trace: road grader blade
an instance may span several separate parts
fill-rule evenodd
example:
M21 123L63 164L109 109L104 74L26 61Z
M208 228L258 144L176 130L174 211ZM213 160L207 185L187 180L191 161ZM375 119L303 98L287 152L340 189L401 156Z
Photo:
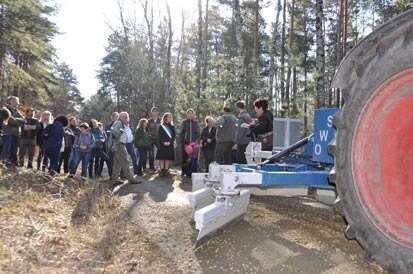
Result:
M194 220L196 224L195 228L199 231L196 246L200 245L220 231L224 229L228 226L240 220L246 212L249 202L250 194L250 190L241 190L239 193L232 196L218 196L215 201L215 202L195 212Z

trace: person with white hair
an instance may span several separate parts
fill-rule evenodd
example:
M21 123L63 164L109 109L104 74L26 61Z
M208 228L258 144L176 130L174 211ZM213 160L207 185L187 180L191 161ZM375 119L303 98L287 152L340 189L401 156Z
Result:
M111 181L112 185L114 186L121 183L118 179L120 174L121 168L125 176L130 184L138 184L142 182L133 177L130 171L130 168L128 158L127 159L128 153L126 147L126 143L130 142L130 140L133 140L133 136L130 127L124 127L129 124L129 114L126 112L121 112L119 115L119 119L114 122L111 131L110 138L108 143L108 147L114 156L113 169L112 168Z
M25 128L26 126L24 125L25 121L23 117L20 113L17 108L19 104L19 98L15 96L9 96L7 99L7 104L6 108L9 110L10 114L7 125L4 125L2 129L3 133L2 137L3 147L0 159L8 164L12 164L17 165L17 152L19 144L19 140L20 132L21 127Z
M37 144L39 148L39 151L37 159L37 170L40 170L41 167L44 172L47 167L48 167L49 163L49 159L46 155L45 153L44 138L43 134L45 129L48 125L53 123L53 117L51 112L49 111L43 111L39 121L40 123L40 129L38 132L36 140Z

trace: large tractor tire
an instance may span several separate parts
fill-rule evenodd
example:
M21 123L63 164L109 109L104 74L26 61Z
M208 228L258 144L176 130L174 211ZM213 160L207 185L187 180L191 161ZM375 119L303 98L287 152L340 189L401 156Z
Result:
M335 165L329 178L336 184L338 195L335 205L336 210L345 217L348 225L346 232L348 239L356 239L366 252L366 259L376 261L391 273L413 273L413 9L387 22L361 41L346 57L338 68L332 87L341 89L345 103L342 109L333 120L338 132L335 140L328 149L334 156Z

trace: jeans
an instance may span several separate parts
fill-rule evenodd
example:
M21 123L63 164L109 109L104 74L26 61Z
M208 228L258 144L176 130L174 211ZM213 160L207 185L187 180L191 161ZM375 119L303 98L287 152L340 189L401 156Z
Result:
M85 178L87 174L87 170L88 166L92 153L91 151L85 152L81 152L74 150L74 154L71 163L70 170L70 174L75 174L78 166L81 161L82 163L81 176Z
M138 165L138 159L134 148L133 143L126 143L125 145L126 149L132 160L133 166L134 174L137 174L139 172Z
M138 173L142 173L144 166L145 168L146 163L146 159L147 147L143 146L139 146L141 147L137 147L138 154L139 156L138 169Z
M18 136L10 135L3 135L2 138L3 143L3 147L1 157L1 159L7 161L11 163L17 164L17 150L19 146L19 138Z
M149 162L150 169L154 169L154 165L156 152L158 148L158 139L149 138L149 147L147 150L148 154ZM145 167L146 163L145 164L143 167Z
M209 171L209 164L213 162L214 160L214 155L215 149L213 148L203 148L205 164L205 172L208 173Z

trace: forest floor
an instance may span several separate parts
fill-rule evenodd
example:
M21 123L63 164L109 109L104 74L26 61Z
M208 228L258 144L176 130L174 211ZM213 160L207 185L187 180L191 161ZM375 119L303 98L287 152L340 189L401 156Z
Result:
M41 172L19 169L15 171L4 170L0 177L0 273L310 273L385 273L376 263L366 264L363 260L363 251L356 242L344 238L345 221L333 212L332 207L305 197L253 197L243 221L234 225L194 250L197 232L190 220L191 210L187 199L192 187L188 179L181 179L176 170L172 178L159 178L156 173L142 177L143 183L139 185L122 184L111 193L103 180L66 179L62 176L52 179Z

